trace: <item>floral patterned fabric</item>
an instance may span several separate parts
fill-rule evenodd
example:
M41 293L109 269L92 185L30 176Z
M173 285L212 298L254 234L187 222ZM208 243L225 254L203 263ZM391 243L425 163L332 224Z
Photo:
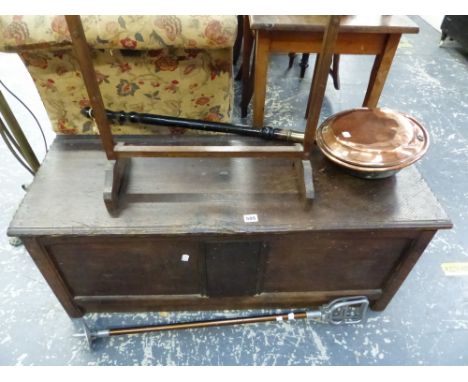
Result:
M135 52L128 56L126 51L93 50L93 61L105 106L109 109L142 112L215 121L230 121L232 94L231 49L206 50L167 49ZM20 54L35 82L50 118L55 131L64 134L93 134L97 132L94 124L80 114L81 108L90 105L78 65L70 50L56 50L58 51L24 52ZM112 125L113 134L139 134L178 133L182 132L174 129L169 131L165 128L130 125Z
M137 49L141 50L174 47L197 49L206 49L229 48L233 46L237 35L237 18L233 16L177 16L166 15L162 16L81 16L82 24L89 44L98 49ZM25 16L0 16L0 50L38 44L47 44L52 46L71 41L64 16Z
M231 16L218 21L214 16L185 17L192 20L198 19L199 33L194 32L195 24L179 21L183 16L83 16L83 23L88 41L94 38L93 61L105 106L109 109L142 112L224 122L230 121L233 96L232 85L232 47L223 47L228 42L233 44L233 39L222 31L231 30ZM60 46L55 44L68 39L68 30L59 18L51 17L51 28L47 32L41 29L49 16L0 16L0 34L4 39L0 44L5 49L11 50L13 40L17 45L47 43L34 49L18 50L35 83L51 120L54 130L60 134L96 134L97 130L93 122L80 115L81 108L88 106L89 102L77 62L70 45ZM113 134L182 134L186 130L134 125L112 125ZM157 32L161 39L151 39L145 42L149 29L148 24L165 31L161 34ZM182 32L187 25L191 25L193 34L190 38ZM187 45L202 46L202 34L205 38L203 44L211 49L188 48ZM138 19L141 23L141 29L136 28ZM92 33L91 24L97 27L96 31ZM50 36L55 36L55 42L51 44ZM117 25L109 24L114 17ZM124 49L110 49L120 45ZM124 28L132 33L121 33ZM228 20L226 27L221 23ZM189 40L198 41L194 45ZM161 42L173 42L165 45Z

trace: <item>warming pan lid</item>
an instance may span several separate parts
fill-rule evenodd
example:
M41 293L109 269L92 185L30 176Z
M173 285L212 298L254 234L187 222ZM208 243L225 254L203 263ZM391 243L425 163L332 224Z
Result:
M383 171L399 169L407 166L418 160L427 150L429 143L429 138L427 132L422 125L411 116L385 108L361 108L348 110L335 114L323 122L316 131L316 138L317 144L323 153L331 160L348 168L366 171Z

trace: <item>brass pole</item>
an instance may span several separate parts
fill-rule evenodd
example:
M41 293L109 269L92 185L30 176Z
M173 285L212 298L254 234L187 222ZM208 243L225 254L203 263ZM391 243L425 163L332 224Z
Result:
M40 164L25 135L10 108L1 90L0 91L0 113L5 121L5 123L9 128L17 143L20 149L20 153L24 158L35 174L40 166Z
M327 304L323 305L317 309L298 312L283 313L249 317L238 317L213 320L143 326L139 327L113 328L95 331L91 331L84 321L83 326L84 332L72 335L75 337L85 337L89 347L91 349L95 339L113 336L126 335L154 332L222 326L242 324L248 324L277 321L286 321L300 319L304 319L311 320L316 322L336 325L345 324L355 324L363 321L369 304L367 297L361 296L350 296L336 299Z
M258 323L276 321L285 321L295 319L303 319L307 318L307 312L296 312L298 313L280 314L275 314L266 316L244 317L229 319L225 319L204 321L181 323L168 324L164 325L148 326L119 329L109 329L108 336L125 335L153 332L157 332L175 330L201 328L208 327Z

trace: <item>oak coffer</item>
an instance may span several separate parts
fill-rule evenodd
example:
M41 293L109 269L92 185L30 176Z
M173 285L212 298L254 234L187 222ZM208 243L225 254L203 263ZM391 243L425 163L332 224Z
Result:
M412 166L387 179L367 180L352 177L330 163L316 149L312 156L316 197L312 203L305 203L299 192L297 174L290 160L281 159L177 158L135 158L132 162L119 216L110 217L101 198L107 161L97 138L59 137L55 141L9 227L9 235L19 236L41 272L69 315L76 318L88 312L106 311L238 309L243 308L311 306L340 296L367 295L376 311L384 309L414 265L438 229L451 228L451 223L416 168ZM212 137L218 143L246 144L241 138Z

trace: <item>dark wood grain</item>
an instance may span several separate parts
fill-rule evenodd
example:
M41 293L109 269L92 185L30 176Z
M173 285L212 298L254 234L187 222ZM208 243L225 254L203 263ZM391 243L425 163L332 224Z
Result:
M366 180L352 177L330 162L314 147L311 154L316 198L312 209L304 209L297 180L297 173L289 159L208 158L195 160L188 158L134 158L127 190L122 199L125 206L117 220L109 217L102 201L102 190L107 162L97 137L62 137L56 138L9 228L9 235L39 235L43 234L78 235L117 234L128 233L128 221L136 234L193 234L197 232L268 232L322 230L396 229L409 227L438 229L451 227L450 221L415 166L404 169L394 177L378 180ZM197 144L202 137L146 137L147 143ZM215 136L207 141L213 144L262 144L262 140ZM258 213L259 224L246 226L241 216L250 213ZM132 141L131 137L125 137L126 142Z
M251 296L257 294L258 277L263 273L263 269L259 269L262 249L264 244L261 241L250 240L246 241L223 241L209 242L205 243L205 248L206 252L205 257L207 279L206 280L206 289L208 297Z
M370 301L376 300L381 294L380 290L341 290L337 291L324 291L285 293L263 293L259 296L210 298L197 295L173 295L119 296L76 296L72 301L85 312L108 312L119 311L123 312L138 311L157 311L198 310L269 308L294 308L313 307L339 297L352 296L368 296Z
M270 238L269 243L270 249L265 271L264 292L284 292L326 290L344 290L377 289L382 288L384 282L398 261L400 256L412 240L396 232L392 235L389 231L386 235L381 235L377 232L358 232L353 235L339 235L329 232L315 233L311 232L306 234L293 234Z
M23 238L22 240L31 257L42 274L53 292L62 305L63 307L70 317L80 317L83 315L84 311L74 304L73 299L73 291L72 291L48 253L37 238Z
M315 201L305 207L296 181L298 175L289 159L211 158L194 160L181 158L135 158L123 202L127 204L117 219L109 217L100 197L107 160L97 138L62 137L55 140L7 232L21 237L39 269L70 316L77 317L87 312L102 311L184 310L283 307L309 307L337 297L357 295L367 295L377 310L385 309L437 230L451 227L451 223L416 169L412 167L402 171L392 178L372 181L352 177L330 163L313 149L310 162L314 169ZM169 140L181 145L194 142L201 137L160 138L147 136L148 144ZM236 139L236 144L261 145L261 140ZM210 137L211 143L227 143L233 137ZM245 223L244 214L257 214L258 222Z
M414 266L421 255L434 236L436 232L435 230L420 231L420 232L409 244L402 254L398 263L394 268L383 285L384 292L380 299L371 305L373 310L384 310Z
M201 294L201 287L199 267L200 258L202 251L199 242L182 238L178 238L176 242L166 238L157 239L148 237L129 239L122 237L116 238L97 238L93 240L80 238L69 238L65 240L53 240L45 244L45 249L67 281L74 295L100 296L127 295ZM183 260L182 255L187 255L189 259Z

